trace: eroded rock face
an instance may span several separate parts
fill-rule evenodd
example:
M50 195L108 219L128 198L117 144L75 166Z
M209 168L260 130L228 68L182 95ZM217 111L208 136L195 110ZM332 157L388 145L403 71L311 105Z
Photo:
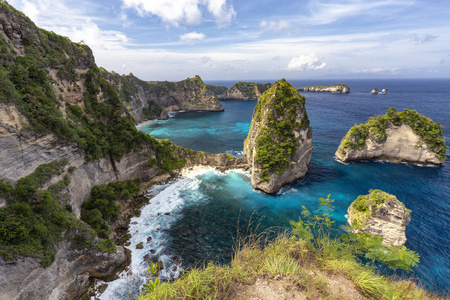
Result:
M105 73L105 78L114 86L120 90L128 89L126 94L119 94L126 106L129 106L129 113L133 115L136 123L140 122L145 120L144 109L149 107L149 104L156 105L164 109L159 116L154 118L164 119L168 118L167 112L184 110L201 111L223 111L224 109L217 97L198 76L178 82L146 82L139 79L133 75L121 76L115 73Z
M111 280L115 278L120 270L125 266L127 260L125 251L123 247L117 245L117 253L105 253L94 250L71 251L69 243L63 243L57 253L54 261L48 268L43 268L39 266L40 259L28 257L20 257L15 261L4 261L0 256L0 300L14 300L47 299L52 300L73 299L81 295L90 283L91 278L95 278L103 280Z
M251 182L254 187L268 193L276 193L282 187L303 177L309 168L312 151L312 129L309 125L309 121L304 104L305 100L291 84L283 79L276 83L260 97L253 114L250 130L244 145L245 158L252 169Z
M378 90L379 89L375 88L369 93L374 94L378 94Z
M347 85L339 84L340 85L326 86L311 86L307 87L299 88L299 91L312 92L321 92L340 93L350 93L350 89Z
M387 246L392 245L397 246L401 246L405 244L406 240L405 230L411 219L410 215L410 211L406 209L404 205L394 196L375 189L368 195L359 197L366 197L367 211L363 212L368 216L361 218L362 212L358 210L359 205L355 205L359 198L352 203L348 210L348 222L355 233L366 232L379 236L383 238L383 245ZM377 200L374 199L373 194L379 192L386 198L381 205L377 204Z
M393 125L386 129L387 136L386 141L379 143L375 140L370 138L366 139L364 147L360 149L354 149L350 147L345 147L346 140L344 138L335 154L338 159L345 162L350 161L367 160L371 159L386 160L394 162L405 162L425 164L441 164L445 161L439 159L434 152L430 151L429 148L419 135L415 134L412 128L407 124L403 124L400 126L393 126ZM355 142L360 138L357 136L352 136L349 138Z

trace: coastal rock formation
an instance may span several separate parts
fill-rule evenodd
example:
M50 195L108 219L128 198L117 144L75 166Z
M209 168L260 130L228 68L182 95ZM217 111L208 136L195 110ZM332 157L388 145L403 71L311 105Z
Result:
M381 94L387 94L388 93L388 89L382 89Z
M4 261L0 256L0 300L44 299L77 299L84 292L84 288L90 285L92 278L103 280L110 280L116 277L118 272L125 266L127 259L124 247L118 246L116 253L107 253L96 250L85 250L81 251L71 250L69 243L63 243L60 247L56 254L54 262L47 268L40 267L40 259L29 257L20 257L13 261Z
M321 92L340 93L350 93L350 89L347 85L343 84L334 84L336 85L328 86L315 86L303 87L298 89L299 91L312 92Z
M445 154L448 150L443 135L443 126L420 114L415 111L406 109L402 112L397 112L394 108L390 108L384 116L379 116L371 117L366 123L353 126L342 140L335 154L338 159L342 161L353 161L373 159L386 160L397 162L406 162L422 164L441 164L445 162L446 158Z
M378 88L375 88L369 93L374 95L377 94L378 94Z
M220 96L219 99L224 100L257 100L266 90L270 88L271 84L269 83L264 84L258 83L242 82L238 82Z
M276 83L260 97L253 113L250 130L244 145L245 156L252 169L251 180L253 187L268 193L276 193L284 186L300 178L304 177L309 168L312 151L312 132L305 106L305 99L287 80L283 79Z
M403 203L398 200L395 196L384 192L380 190L372 190L368 195L360 196L352 203L348 209L348 222L355 233L366 232L383 237L383 245L387 246L391 245L398 246L402 246L406 243L405 229L411 219L410 215L411 211L406 208Z
M167 119L167 112L184 110L203 111L223 111L224 109L214 92L206 85L198 75L179 82L157 81L159 82L149 82L141 80L132 74L128 75L120 75L114 72L110 73L103 69L104 76L110 84L115 88L125 105L129 106L129 112L134 118L136 123L146 120L157 119Z
M106 247L110 241L105 237L99 238L94 229L79 219L83 202L88 196L93 186L123 180L139 178L147 182L167 179L184 166L203 164L228 168L244 161L225 154L207 154L180 148L169 142L157 140L137 130L130 112L132 108L121 101L116 89L107 82L105 71L97 67L91 49L86 45L72 42L66 38L38 28L28 18L4 1L0 1L0 224L3 229L0 235L0 299L74 299L92 282L92 278L111 279L124 265L125 257L123 247L117 246L117 253L109 253L113 247ZM169 109L195 109L210 105L221 109L220 103L214 95L206 89L199 77L179 83L154 84L162 91L153 91L164 98ZM10 226L9 220L38 226L26 231L28 238L19 238L23 226ZM59 161L66 161L56 172L48 165ZM186 90L180 99L170 86ZM33 177L39 167L45 167ZM42 177L43 172L50 177ZM23 255L38 256L33 258Z

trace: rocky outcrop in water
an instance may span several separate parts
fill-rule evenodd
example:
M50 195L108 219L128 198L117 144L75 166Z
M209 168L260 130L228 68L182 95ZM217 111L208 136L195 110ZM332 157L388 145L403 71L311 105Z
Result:
M270 88L271 84L269 83L263 84L259 83L243 82L238 82L229 89L223 93L219 98L222 100L257 100L266 90Z
M388 93L388 89L382 89L381 94L387 94Z
M392 245L397 246L402 246L406 243L405 229L411 219L411 211L406 208L403 203L398 200L395 196L384 192L380 190L373 190L367 195L358 197L351 205L348 209L348 222L355 233L366 232L383 237L383 244L386 246Z
M443 126L420 114L415 111L405 109L405 111L399 113L395 109L391 108L386 115L371 117L366 123L353 126L342 140L335 154L338 159L345 162L374 159L391 161L396 162L407 162L421 164L441 164L445 162L446 158L445 154L448 150L443 135Z
M253 113L250 130L244 145L245 158L252 169L251 180L253 187L268 193L276 193L284 186L305 176L310 164L312 149L312 133L305 107L305 99L287 80L283 79L276 83L260 97Z
M350 89L347 85L343 84L335 84L337 85L327 86L312 86L299 88L299 91L312 92L321 92L340 93L350 93Z
M378 94L378 88L375 88L369 93L374 95Z
M104 71L104 76L113 86L118 92L123 102L130 108L129 111L133 116L136 123L146 120L159 118L163 119L167 118L167 112L184 110L203 111L223 111L224 109L214 92L209 89L199 76L197 76L178 82L159 81L157 82L147 82L139 79L132 74L128 75L120 75L114 72L110 73Z

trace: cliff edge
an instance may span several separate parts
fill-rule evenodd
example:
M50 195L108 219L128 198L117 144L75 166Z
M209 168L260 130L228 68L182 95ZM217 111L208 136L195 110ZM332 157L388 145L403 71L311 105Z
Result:
M348 222L355 233L367 232L382 237L383 241L383 245L387 246L391 245L398 246L402 246L406 243L405 229L411 219L410 215L411 211L407 209L403 203L398 200L395 196L384 192L380 190L371 190L368 195L361 195L352 203L348 209Z
M446 159L445 153L448 151L443 134L443 126L420 114L413 110L406 109L402 112L398 112L394 108L390 108L385 115L371 117L366 123L353 126L343 138L335 154L338 159L342 161L354 161L372 159L376 159L387 160L395 162L406 162L424 164L434 164L438 165L444 163Z
M284 186L304 176L309 168L312 151L312 129L310 125L305 106L305 99L287 80L283 79L276 83L260 97L253 113L250 130L244 145L244 152L248 163L252 168L251 180L253 187L268 193L275 193Z

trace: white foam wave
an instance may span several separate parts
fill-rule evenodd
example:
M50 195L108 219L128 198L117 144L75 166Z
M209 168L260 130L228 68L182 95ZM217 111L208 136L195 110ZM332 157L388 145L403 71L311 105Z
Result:
M156 186L149 191L149 194L155 195L151 200L150 204L143 208L140 216L132 218L130 224L129 231L131 235L130 244L127 248L131 250L131 263L129 267L130 272L123 271L117 280L110 282L106 290L99 298L107 300L114 299L127 299L127 291L130 286L131 295L141 294L142 290L142 284L148 282L147 270L151 260L163 262L164 268L160 273L160 278L164 280L178 277L182 271L182 263L180 259L176 257L171 257L163 252L170 239L165 232L180 216L181 209L186 201L180 196L180 192L184 190L194 190L198 188L201 181L193 175L162 186ZM143 249L136 249L136 246L141 243L143 244Z

